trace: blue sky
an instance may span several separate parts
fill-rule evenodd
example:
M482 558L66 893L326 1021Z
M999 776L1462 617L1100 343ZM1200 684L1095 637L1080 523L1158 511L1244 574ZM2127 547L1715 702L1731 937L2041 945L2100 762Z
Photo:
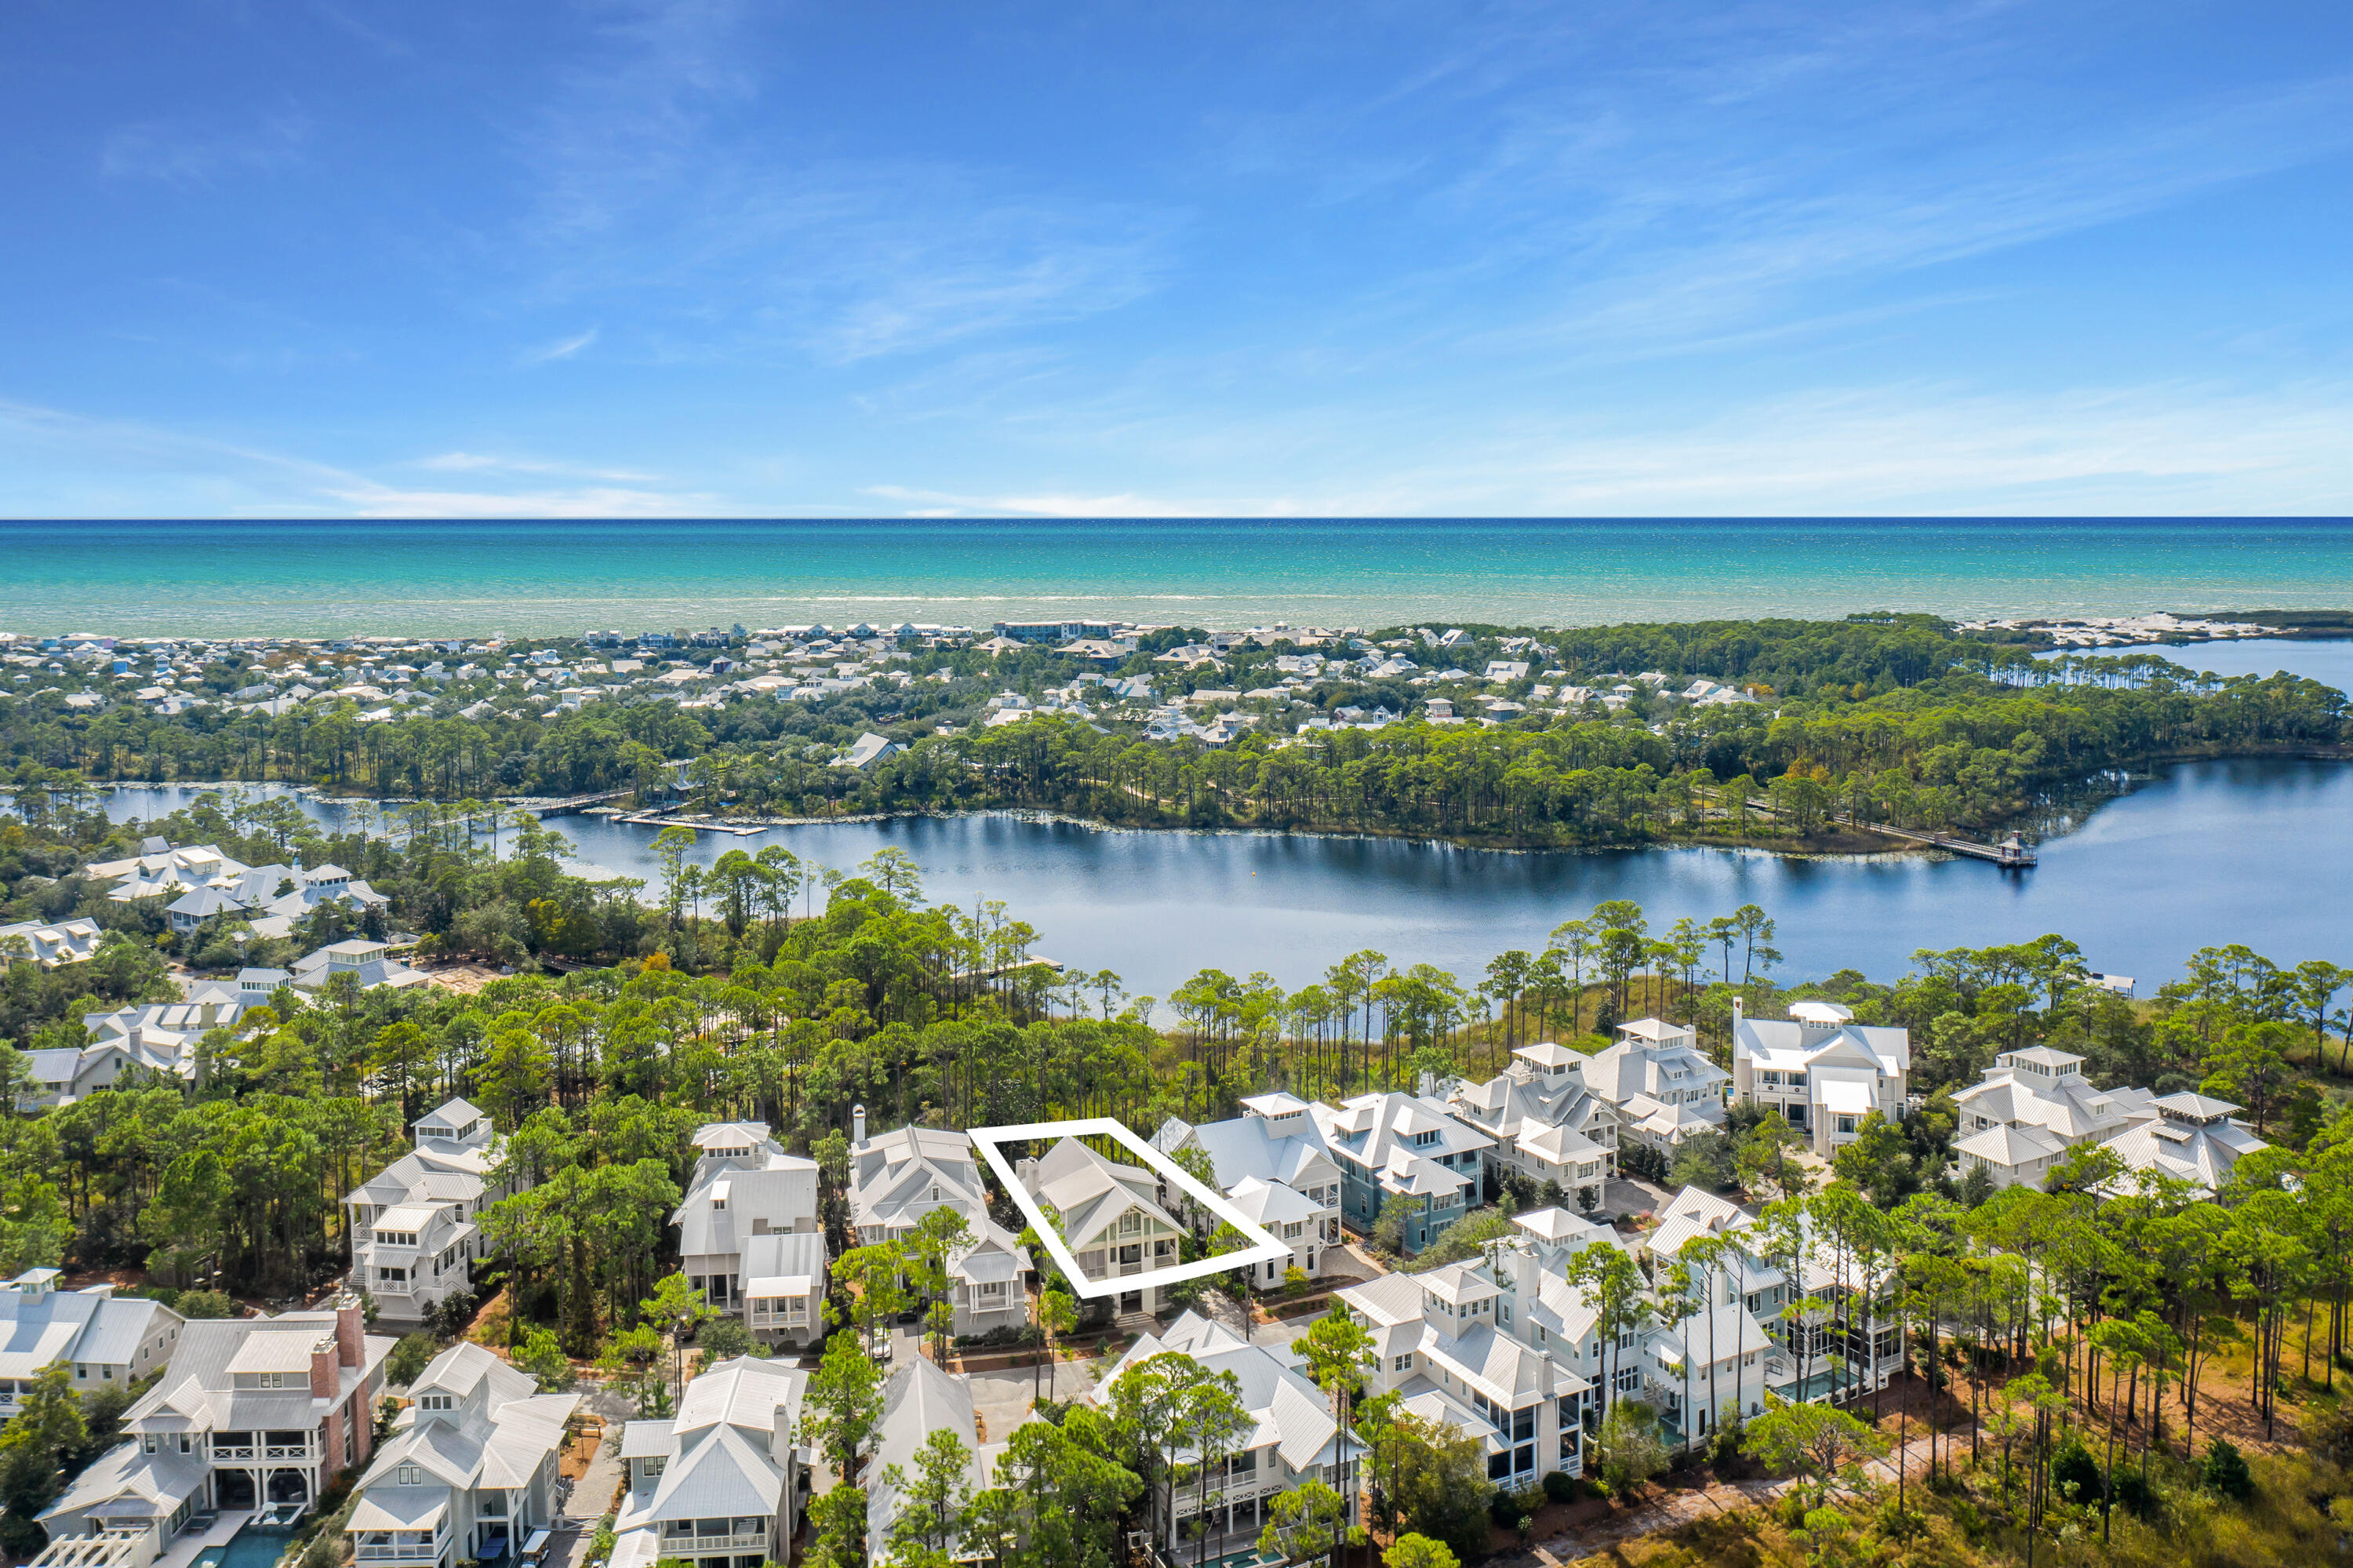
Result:
M26 515L2348 513L2353 504L2353 6L2337 4L1517 4L615 5L16 1L0 26L0 514Z

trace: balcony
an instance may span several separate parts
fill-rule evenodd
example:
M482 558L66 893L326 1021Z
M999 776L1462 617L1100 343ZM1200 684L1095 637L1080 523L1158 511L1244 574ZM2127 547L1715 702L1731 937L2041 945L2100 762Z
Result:
M764 1529L758 1531L721 1536L685 1533L673 1535L666 1531L661 1538L660 1551L663 1557L690 1556L723 1551L765 1551L769 1544L767 1531Z

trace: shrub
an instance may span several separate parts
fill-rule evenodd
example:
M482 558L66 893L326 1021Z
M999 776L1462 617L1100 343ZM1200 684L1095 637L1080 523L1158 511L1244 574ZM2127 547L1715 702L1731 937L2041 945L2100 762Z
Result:
M2154 1489L2147 1486L2137 1469L2127 1469L2115 1478L2115 1503L2137 1518L2147 1520L2155 1512L2157 1499Z
M401 1338L386 1361L385 1374L387 1383L405 1386L414 1383L438 1353L438 1346L433 1333L418 1330Z
M1506 1529L1517 1529L1523 1520L1531 1517L1546 1499L1542 1489L1533 1486L1509 1489L1499 1486L1491 1496L1489 1502L1490 1516L1497 1525Z
M235 1305L226 1294L216 1290L192 1290L182 1293L175 1308L183 1318L190 1319L228 1319L236 1315Z
M1035 1324L1021 1323L997 1327L977 1334L956 1337L954 1342L958 1349L986 1349L1014 1348L1043 1344L1044 1335Z
M1567 1504L1575 1500L1578 1489L1577 1480L1564 1472L1556 1470L1546 1473L1542 1479L1542 1490L1546 1499L1554 1503Z
M472 1322L477 1305L474 1295L461 1288L445 1298L434 1310L433 1324L436 1330L441 1336L454 1339L463 1334Z
M2242 1454L2227 1440L2217 1437L2211 1441L2204 1461L2201 1480L2208 1489L2236 1501L2244 1502L2252 1496L2253 1486L2252 1475Z
M2061 1494L2077 1503L2087 1504L2098 1501L2104 1493L2098 1462L2079 1439L2070 1439L2052 1456L2051 1471L2052 1482Z

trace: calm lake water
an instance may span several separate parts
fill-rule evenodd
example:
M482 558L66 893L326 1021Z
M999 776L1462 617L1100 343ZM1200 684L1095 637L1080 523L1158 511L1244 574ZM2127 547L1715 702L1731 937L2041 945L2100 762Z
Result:
M775 842L822 864L848 869L885 845L905 850L923 869L928 895L969 906L976 896L1000 900L1040 932L1039 952L1090 969L1113 969L1131 991L1164 997L1199 968L1269 971L1288 987L1305 983L1348 952L1373 947L1402 963L1430 961L1471 980L1504 948L1540 948L1549 929L1611 897L1641 902L1657 929L1685 915L1704 920L1753 901L1778 920L1787 974L1809 978L1852 966L1881 980L1901 977L1916 948L2007 943L2057 930L2078 941L2093 969L2137 976L2145 994L2201 945L2242 941L2285 964L2313 956L2346 960L2339 901L2353 877L2353 766L2251 760L2173 767L2095 811L2080 828L2045 841L2037 870L2010 874L1980 862L1919 859L1797 860L1754 853L1669 849L1586 854L1513 854L1393 841L1257 833L1134 832L995 815L798 826L752 836L704 835L697 859ZM654 881L649 830L571 817L556 821L586 862ZM117 818L158 816L192 798L189 789L134 787L114 792ZM340 807L307 802L322 819L341 816Z

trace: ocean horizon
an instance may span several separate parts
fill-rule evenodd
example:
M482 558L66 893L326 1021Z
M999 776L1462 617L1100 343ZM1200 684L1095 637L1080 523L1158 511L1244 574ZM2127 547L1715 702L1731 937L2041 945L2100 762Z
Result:
M586 630L905 620L984 627L997 620L1092 617L1225 628L1271 623L1370 627L1428 619L1520 626L1768 617L1831 618L1865 610L1925 611L1960 619L2348 608L2353 596L2353 518L1357 519L1241 518L1145 520L180 520L0 522L0 632L145 635L577 634Z

